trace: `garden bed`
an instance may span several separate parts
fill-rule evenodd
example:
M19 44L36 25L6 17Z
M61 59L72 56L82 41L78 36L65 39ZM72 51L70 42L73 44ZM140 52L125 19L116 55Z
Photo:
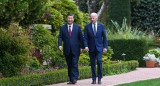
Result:
M26 86L36 86L47 85L61 82L65 82L69 80L68 78L67 69L63 69L61 70L53 71L42 73L36 74L22 75L17 77L5 78L0 79L0 86L16 86L14 85L23 86L21 85ZM138 62L136 61L127 61L125 62L121 62L114 64L106 65L108 64L104 65L103 66L103 76L108 75L118 74L131 71L136 69L137 65ZM91 76L91 67L89 66L86 66L79 68L79 78L77 79L82 79L91 78L92 74Z

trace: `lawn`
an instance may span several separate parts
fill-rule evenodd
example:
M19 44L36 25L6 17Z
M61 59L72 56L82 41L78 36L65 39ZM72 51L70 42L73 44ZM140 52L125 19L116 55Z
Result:
M117 85L115 86L160 86L160 78L155 78L157 79L152 79L140 81L129 83Z

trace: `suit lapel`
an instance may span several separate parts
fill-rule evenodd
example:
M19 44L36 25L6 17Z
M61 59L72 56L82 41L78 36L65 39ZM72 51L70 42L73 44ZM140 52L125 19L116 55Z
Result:
M96 37L98 33L100 29L100 27L99 22L97 22L97 28Z
M100 26L98 21L97 23L97 29L96 36L94 34L92 24L91 22L90 24L92 34L96 37L98 33L100 29Z
M68 25L66 23L65 28L65 33L66 33L69 38L70 36L69 37Z
M75 30L75 26L74 23L73 23L71 36L72 38L72 34L73 35Z
M93 30L92 24L91 22L89 26L91 27L92 36L93 34L95 37Z

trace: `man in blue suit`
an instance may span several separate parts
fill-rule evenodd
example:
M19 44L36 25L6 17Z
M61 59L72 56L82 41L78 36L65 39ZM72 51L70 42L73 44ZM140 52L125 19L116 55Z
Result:
M96 60L97 60L98 76L98 84L99 84L103 83L101 82L102 74L102 54L103 52L107 52L108 45L107 38L104 25L102 23L98 22L97 23L98 17L96 13L91 13L90 18L91 19L91 23L90 23L85 26L84 37L84 43L85 49L88 53L89 51L90 60L91 64L92 76L92 84L96 84Z
M68 68L68 75L70 80L69 83L66 84L75 84L77 81L79 75L78 66L78 62L80 54L81 52L82 54L83 48L82 50L83 44L83 37L81 29L82 28L78 25L73 23L74 19L74 15L72 14L68 14L67 17L67 24L63 25L60 29L59 37L58 38L58 44L60 52L62 49L62 41L63 43L63 53L65 56L67 62Z

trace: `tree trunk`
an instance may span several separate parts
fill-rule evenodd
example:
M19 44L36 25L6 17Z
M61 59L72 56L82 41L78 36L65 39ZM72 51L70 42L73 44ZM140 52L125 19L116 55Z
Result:
M100 9L97 14L98 14L98 19L100 20L104 11L108 5L109 4L109 0L103 0L103 3Z
M86 3L88 7L88 13L90 14L91 13L90 8L90 3L89 5L90 1L88 0L87 1L87 3Z
M86 3L88 7L88 12L89 14L93 12L95 12L96 6L96 0L87 0L87 3Z

